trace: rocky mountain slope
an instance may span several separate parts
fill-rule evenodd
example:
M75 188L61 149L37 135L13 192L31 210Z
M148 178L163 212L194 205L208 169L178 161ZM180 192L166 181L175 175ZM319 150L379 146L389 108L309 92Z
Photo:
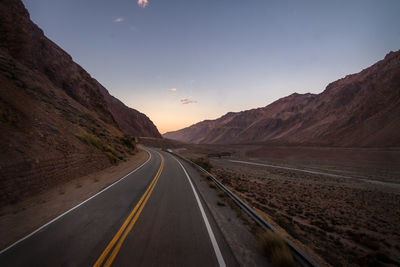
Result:
M150 120L143 114L127 107L121 102L113 97L63 50L44 36L42 30L31 21L28 13L21 1L13 0L0 1L0 186L1 190L0 204L15 202L24 197L41 191L54 185L107 167L124 159L135 151L135 145L132 141L133 136L161 137L158 130Z
M312 145L334 146L387 147L400 145L400 82L400 51L391 52L382 60L357 74L349 75L328 85L321 94L293 94L277 101L265 107L234 113L230 112L216 120L206 120L183 129L164 134L164 137L190 143L266 143Z
M141 137L145 137L162 138L156 127L148 117L144 114L134 109L128 107L119 100L111 95L109 93L104 87L99 84L99 88L104 98L111 113L118 125L121 130L127 134L134 136Z

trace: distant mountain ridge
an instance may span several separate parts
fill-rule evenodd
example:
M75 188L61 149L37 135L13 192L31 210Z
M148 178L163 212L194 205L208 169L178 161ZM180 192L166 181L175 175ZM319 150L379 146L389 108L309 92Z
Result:
M225 144L234 143L266 143L308 145L341 146L376 147L400 146L400 83L400 51L388 53L384 59L356 74L349 75L328 85L321 94L294 94L280 99L265 107L235 113L231 112L215 120L206 120L180 130L166 133L162 136L183 142L196 143Z

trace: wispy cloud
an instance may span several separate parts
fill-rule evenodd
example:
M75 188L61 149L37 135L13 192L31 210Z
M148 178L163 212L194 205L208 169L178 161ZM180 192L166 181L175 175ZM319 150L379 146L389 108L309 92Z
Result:
M148 4L148 0L138 0L138 2L137 2L140 7L145 8Z
M125 21L124 20L124 18L120 17L119 17L115 19L114 18L113 22L118 23Z
M183 99L180 100L182 104L189 104L196 103L198 102L189 98L191 97Z
M168 90L175 92L177 91L177 88L171 88Z

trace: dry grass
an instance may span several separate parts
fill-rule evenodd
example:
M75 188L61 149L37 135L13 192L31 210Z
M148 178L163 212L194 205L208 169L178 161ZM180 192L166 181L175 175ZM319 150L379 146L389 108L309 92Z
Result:
M208 180L210 180L210 176L208 174L202 173L201 172L201 177L203 177L203 179Z
M103 141L96 136L92 134L85 131L81 131L81 132L75 135L82 141L93 146L102 151L108 151L110 150L108 146L103 143Z
M262 233L258 235L258 239L263 252L270 259L271 263L275 266L284 267L295 266L293 258L287 245L282 237L278 234L271 231L267 231Z
M108 158L112 164L117 164L119 159L111 152L109 151L105 151L104 153Z
M95 135L82 130L80 133L76 134L76 138L77 137L83 142L96 148L104 153L112 164L117 164L120 160L124 160L125 159L121 156L117 155L117 153L108 145L105 142ZM130 143L129 139L123 138L117 141L119 142L126 146L130 149L132 149L133 145L134 144Z
M200 166L207 171L210 172L212 168L213 167L208 159L209 158L205 158L202 157L193 159L190 160Z
M217 188L214 182L210 181L207 182L210 188L216 189Z
M217 195L221 198L225 198L225 193L221 190L217 190Z

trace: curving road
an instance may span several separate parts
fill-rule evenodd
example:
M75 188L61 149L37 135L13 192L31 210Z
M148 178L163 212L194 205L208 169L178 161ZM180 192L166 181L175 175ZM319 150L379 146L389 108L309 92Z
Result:
M0 266L160 266L233 266L237 264L232 253L188 175L186 169L191 168L168 153L148 149L149 157L146 163L108 188L51 222L29 236L0 252Z

